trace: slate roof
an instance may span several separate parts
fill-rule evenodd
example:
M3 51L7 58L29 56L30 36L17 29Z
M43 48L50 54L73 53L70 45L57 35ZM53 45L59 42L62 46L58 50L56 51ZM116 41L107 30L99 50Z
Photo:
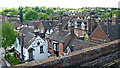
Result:
M27 21L23 23L25 24L23 25L33 26L39 21Z
M63 28L67 25L69 20L70 20L70 17L63 17L62 20L62 28Z
M45 20L41 21L45 29L49 30L57 24L58 24L58 21L57 20L53 20L53 22L51 22L48 20Z
M32 28L24 27L22 28L21 28L19 32L24 34L28 34L26 33L31 32L35 29Z
M69 45L69 48L73 51L81 50L82 49L95 46L99 44L97 44L91 43L83 41L84 40L75 39L71 39L66 47L64 49L66 53L66 49Z
M23 47L25 47L27 49L35 39L35 37L32 33L28 32L24 37L24 43ZM22 44L20 35L19 38L20 46Z
M13 25L15 22L19 24L21 24L21 21L19 20L9 20Z
M22 47L28 48L35 39L34 35L31 33L27 33L24 38L24 46Z
M48 37L52 40L56 40L55 41L63 43L67 40L70 35L69 31L65 30L67 31L64 30L58 31L58 29L54 30L54 32Z
M106 34L110 39L111 41L115 40L120 39L120 25L101 25L101 27Z
M79 22L87 22L87 20L85 19L79 19L75 18L70 21L72 22L76 22L74 21Z

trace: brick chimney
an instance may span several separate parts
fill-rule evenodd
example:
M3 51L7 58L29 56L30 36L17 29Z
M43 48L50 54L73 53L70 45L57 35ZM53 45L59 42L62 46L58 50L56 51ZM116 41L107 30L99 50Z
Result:
M59 23L58 26L58 31L61 31L62 29L62 23Z
M49 21L52 22L53 22L53 18L50 18Z
M59 19L59 23L62 23L62 16L60 16Z
M22 59L22 63L24 59L23 52L24 41L24 37L22 33L21 40L21 49Z
M72 24L70 28L70 33L73 39L74 35L74 26Z
M87 29L88 31L86 32L90 33L90 29L91 25L90 27L91 21L91 17L89 15L87 18Z
M98 24L102 23L101 22L100 16L98 19Z

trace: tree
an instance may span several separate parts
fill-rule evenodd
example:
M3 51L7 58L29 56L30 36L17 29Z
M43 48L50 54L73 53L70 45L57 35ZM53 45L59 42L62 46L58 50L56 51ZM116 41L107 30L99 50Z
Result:
M61 11L60 10L59 15L62 15L64 13Z
M23 8L21 7L19 8L20 12L20 20L22 24L23 22L23 13L22 12Z
M6 54L6 50L7 46L11 46L14 42L17 35L15 31L14 30L13 24L12 26L10 23L11 22L6 21L2 23L2 27L1 25L0 28L2 28L2 46L5 50L5 56Z
M25 14L25 19L27 20L31 20L39 18L38 17L38 13L36 11L30 10L31 11L27 11Z
M43 19L43 14L42 13L38 13L38 18Z

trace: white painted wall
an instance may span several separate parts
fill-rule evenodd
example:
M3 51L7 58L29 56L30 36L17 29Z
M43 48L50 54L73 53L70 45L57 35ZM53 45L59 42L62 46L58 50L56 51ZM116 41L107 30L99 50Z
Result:
M33 48L34 49L33 52L33 57L35 60L34 61L38 60L42 60L43 59L48 58L48 45L47 41L42 39L42 38L38 36L35 40L27 49L23 47L23 55L25 56L24 60L28 60L29 58L29 51L28 53L29 48ZM19 45L19 41L16 37L16 41L18 46L17 48L15 44L15 48L20 54L21 52L21 46ZM43 46L43 49L44 53L40 53L40 46ZM38 47L37 43L39 40L40 44ZM35 50L35 51L34 52L34 50ZM20 58L21 58L21 57L20 56Z

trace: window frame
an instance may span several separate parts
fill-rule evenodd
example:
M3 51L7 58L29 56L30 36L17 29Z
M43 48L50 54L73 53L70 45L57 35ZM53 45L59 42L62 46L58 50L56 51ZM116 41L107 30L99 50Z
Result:
M44 53L43 48L43 46L40 46L40 54L43 53Z

